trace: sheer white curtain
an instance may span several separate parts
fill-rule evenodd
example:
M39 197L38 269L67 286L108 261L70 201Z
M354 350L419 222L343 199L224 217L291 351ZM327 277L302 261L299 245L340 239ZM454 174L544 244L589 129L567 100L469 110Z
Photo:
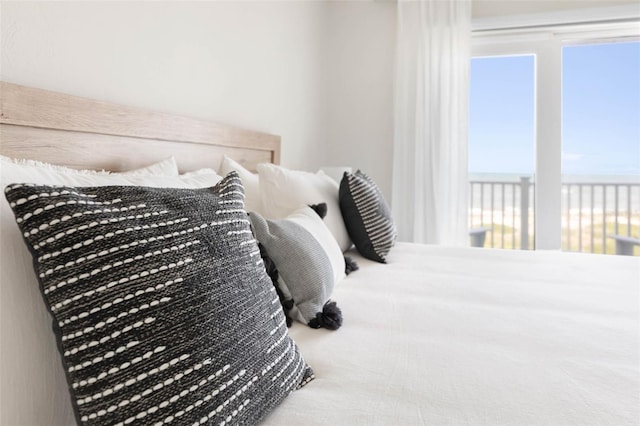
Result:
M468 179L467 174L467 145L470 47L471 25L471 3L467 0L398 0L397 50L396 55L394 152L392 205L400 240L449 245L468 245L467 212Z

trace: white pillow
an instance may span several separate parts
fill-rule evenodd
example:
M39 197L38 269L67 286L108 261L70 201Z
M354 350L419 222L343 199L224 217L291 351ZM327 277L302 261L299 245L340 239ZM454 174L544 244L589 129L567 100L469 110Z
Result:
M174 176L178 176L179 172L177 163L174 157L173 156L147 166L119 173L119 174L130 175L145 175L150 176L155 175Z
M327 204L327 214L324 219L325 223L338 243L341 250L345 251L350 248L351 244L340 210L338 197L339 187L335 181L323 173L313 173L301 171L295 171L271 164L261 164L257 166L259 174L263 213L266 218L273 219L279 219L284 218L301 207L307 205L318 204L323 202Z
M46 168L63 173L75 173L107 175L115 174L149 176L157 175L174 176L178 176L179 173L177 163L173 156L147 166L122 172L115 173L103 170L95 170L75 169L63 166L51 164L35 160L25 159L15 159L3 156L0 156L3 160L25 165L42 168Z
M51 318L45 307L32 264L32 258L25 245L4 194L4 188L11 183L36 183L54 185L83 186L134 185L161 187L210 187L221 179L216 173L190 174L186 176L128 176L120 174L88 173L75 170L62 171L56 167L45 167L32 162L15 162L0 155L0 185L3 191L0 203L0 335L2 339L0 355L0 425L11 424L76 424L61 360L51 328Z
M245 191L245 209L248 211L262 212L262 204L260 192L259 178L258 174L253 173L232 159L224 155L220 169L220 173L223 175L227 175L230 171L236 171L243 183Z

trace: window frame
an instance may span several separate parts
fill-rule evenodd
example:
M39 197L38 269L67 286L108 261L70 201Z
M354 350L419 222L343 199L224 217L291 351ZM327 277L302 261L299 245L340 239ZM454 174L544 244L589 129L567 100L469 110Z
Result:
M535 225L534 248L544 250L560 250L562 235L562 201L561 197L562 181L562 48L571 45L592 43L640 40L640 28L637 17L594 23L568 23L553 26L535 25L516 28L475 30L472 34L471 57L484 57L522 55L534 55L534 81L535 159L534 182L535 206L534 219ZM550 15L547 22L554 22L554 18Z

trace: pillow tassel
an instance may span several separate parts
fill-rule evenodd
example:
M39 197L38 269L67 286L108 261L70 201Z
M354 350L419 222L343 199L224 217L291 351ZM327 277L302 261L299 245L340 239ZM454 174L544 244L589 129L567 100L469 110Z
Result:
M352 258L348 256L344 256L345 264L345 274L348 275L353 272L359 270L359 266L358 265Z
M278 283L279 275L277 268L275 264L262 244L258 242L258 248L259 248L261 257L265 266L265 269L274 286L285 315L287 327L291 327L293 319L292 320L290 311L291 311L294 305L293 299L289 299L287 300Z
M343 320L341 309L337 306L336 302L329 300L324 306L322 312L318 312L315 318L308 323L309 327L317 329L318 328L325 328L331 330L336 330L341 327Z
M328 208L326 203L318 203L320 204L309 205L309 207L313 209L318 215L321 219L325 218L327 214Z

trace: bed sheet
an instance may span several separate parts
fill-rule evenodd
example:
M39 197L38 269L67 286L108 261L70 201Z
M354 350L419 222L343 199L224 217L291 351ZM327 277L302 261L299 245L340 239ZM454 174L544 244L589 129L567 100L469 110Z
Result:
M344 324L339 331L314 330L297 323L290 331L316 375L316 380L292 394L266 420L265 424L350 425L637 425L640 421L639 312L640 258L538 251L534 252L442 247L400 243L391 252L387 264L378 264L354 255L362 268L339 283L333 297L344 312Z

